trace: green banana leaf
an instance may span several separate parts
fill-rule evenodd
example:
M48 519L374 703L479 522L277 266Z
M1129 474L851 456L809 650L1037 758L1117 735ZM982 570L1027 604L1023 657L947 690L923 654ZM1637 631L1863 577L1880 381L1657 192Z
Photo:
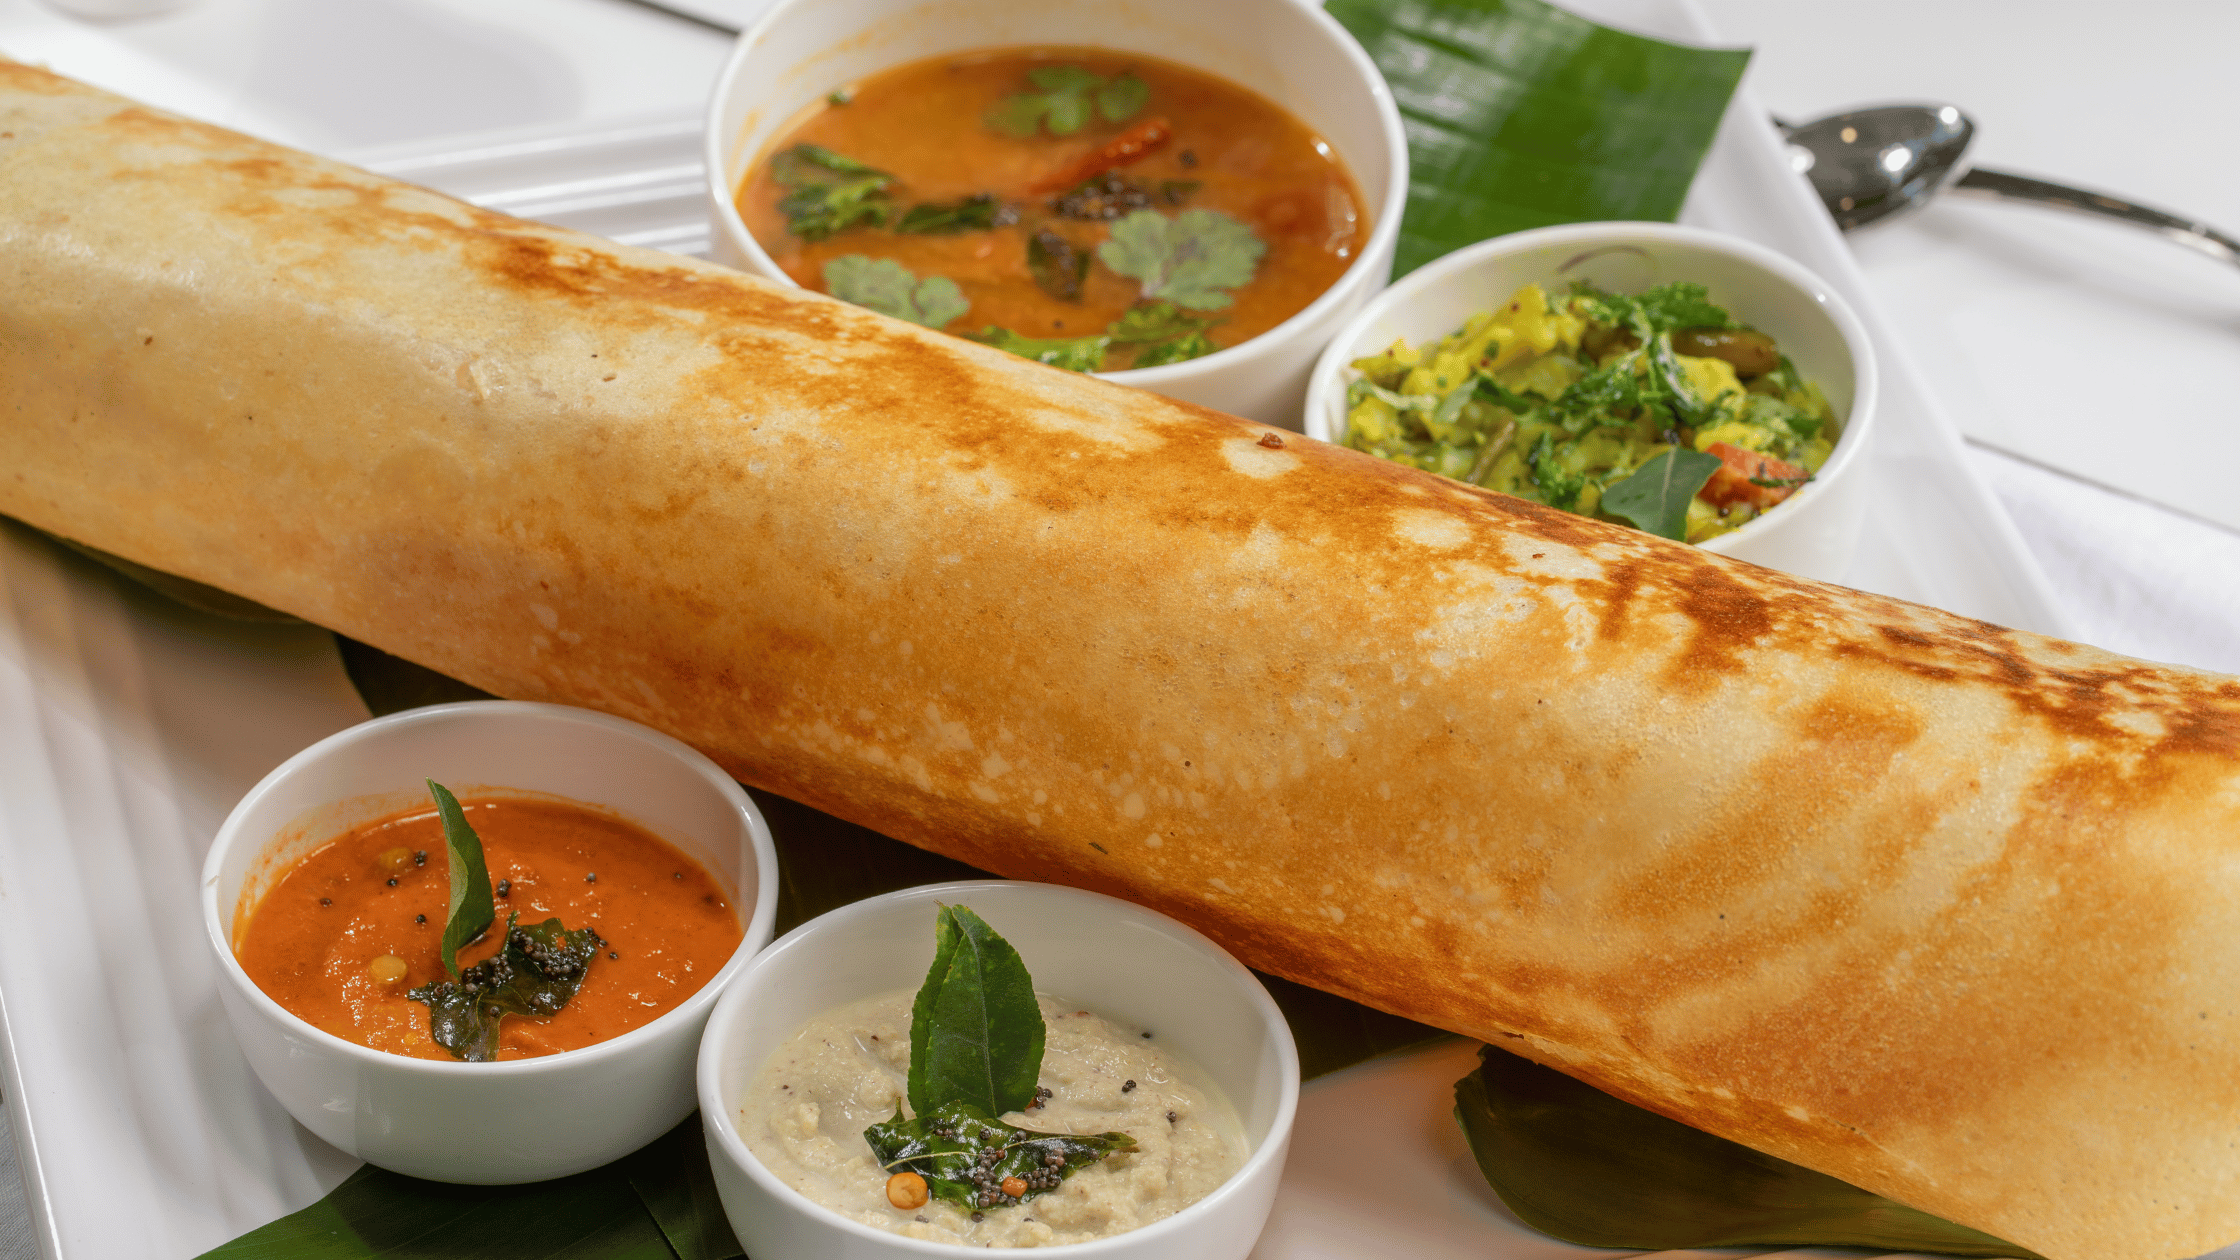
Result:
M696 1112L655 1142L611 1164L570 1177L518 1186L463 1186L419 1180L366 1165L316 1203L204 1254L199 1260L505 1260L729 1260L744 1255L720 1210Z
M1749 59L1749 51L1690 48L1607 28L1538 0L1329 0L1326 10L1359 39L1388 81L1403 117L1411 164L1410 188L1393 273L1395 278L1460 247L1508 232L1547 225L1598 220L1674 220Z
M1504 1203L1526 1224L1563 1240L1598 1247L1652 1250L1737 1246L1841 1245L1979 1257L2038 1258L2035 1253L1618 1100L1570 1076L1487 1045L1479 1069L1456 1083L1456 1114L1480 1168Z

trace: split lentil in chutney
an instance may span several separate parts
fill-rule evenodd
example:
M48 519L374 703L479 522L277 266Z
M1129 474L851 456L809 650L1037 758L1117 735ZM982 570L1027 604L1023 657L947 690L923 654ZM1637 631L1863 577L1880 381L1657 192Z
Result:
M548 799L488 797L461 803L481 841L499 917L479 940L457 951L463 968L499 953L509 913L526 925L552 915L573 929L595 929L600 943L583 968L580 987L557 1013L543 1019L507 1017L499 1027L498 1059L544 1056L608 1040L654 1020L699 990L730 959L744 930L724 890L700 865L642 828L591 808ZM236 940L236 955L253 982L287 1010L335 1036L390 1053L436 1060L455 1057L430 1036L431 1007L407 996L414 988L447 979L440 952L450 886L444 832L437 808L415 809L358 826L302 859L258 901Z
M758 242L796 283L1074 370L1113 370L1183 361L1256 337L1305 308L1350 268L1371 231L1361 196L1331 147L1280 106L1219 78L1152 58L1091 48L996 49L909 63L839 90L791 124L737 190L737 209Z

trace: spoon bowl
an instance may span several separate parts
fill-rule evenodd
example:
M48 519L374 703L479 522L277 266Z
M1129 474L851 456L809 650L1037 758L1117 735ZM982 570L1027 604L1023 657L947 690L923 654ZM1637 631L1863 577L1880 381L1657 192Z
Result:
M1806 174L1840 228L1848 231L1922 205L1958 177L1976 130L1970 118L1951 105L1891 105L1839 113L1786 130L1799 171Z

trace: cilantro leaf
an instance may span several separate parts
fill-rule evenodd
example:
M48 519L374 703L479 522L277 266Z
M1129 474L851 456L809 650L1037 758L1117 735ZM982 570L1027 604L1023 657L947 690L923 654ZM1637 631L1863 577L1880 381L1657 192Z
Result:
M1035 339L1026 337L1006 328L989 326L972 335L972 339L1044 364L1075 372L1094 372L1100 370L1111 340L1108 335L1101 334L1072 339Z
M937 276L921 281L905 267L891 259L872 259L863 255L847 255L827 261L822 272L830 295L879 312L938 330L967 311L970 305L953 280Z
M1204 332L1195 332L1170 340L1152 344L1140 351L1130 366L1134 368L1144 368L1186 361L1214 353L1219 348Z
M1185 314L1171 302L1159 301L1132 307L1107 328L1114 343L1142 345L1130 367L1144 368L1185 361L1216 352L1218 348L1206 334L1206 329L1222 321Z
M921 203L904 212L894 225L894 232L905 234L954 234L1005 226L1018 220L1018 207L1002 204L990 193L978 193L950 203Z
M1596 426L1624 427L1632 423L1624 416L1644 406L1665 401L1669 395L1658 379L1645 379L1634 371L1634 360L1629 357L1586 373L1549 406L1550 416L1574 437Z
M1131 73L1123 73L1099 87L1095 93L1098 112L1107 123L1121 123L1140 112L1149 99L1149 85Z
M894 181L890 175L837 152L812 144L798 144L778 154L771 162L772 179L791 190L779 203L779 210L787 216L789 233L813 242L858 225L885 226L894 207L886 192Z
M1718 457L1679 446L1657 454L1628 477L1608 487L1601 498L1600 511L1625 519L1649 533L1676 540L1685 540L1687 511L1691 501L1722 463Z
M456 961L457 949L480 936L495 919L495 907L481 843L452 792L430 779L426 784L436 804L443 826L449 875L449 894L446 920L439 952L447 973L456 980L461 973Z
M925 1178L930 1195L975 1212L1020 1203L1056 1189L1065 1178L1114 1154L1135 1150L1136 1141L1124 1132L1083 1135L1041 1133L1008 1124L967 1103L953 1102L906 1120L899 1109L893 1120L869 1126L862 1134L884 1172L914 1171ZM1025 1185L1018 1196L1007 1195L1001 1187L1014 1177ZM980 1162L983 1150L998 1153L989 1163Z
M1046 127L1051 135L1064 136L1078 132L1095 114L1110 123L1120 123L1140 111L1149 99L1148 84L1127 72L1108 80L1076 65L1038 66L1028 72L1029 82L1041 91L1011 94L988 111L984 120L994 129L1023 139Z
M1677 281L1648 289L1638 296L1637 302L1653 329L1666 332L1684 328L1700 327L1725 329L1736 326L1728 312L1708 300L1706 286L1695 282Z
M410 990L407 997L430 1006L430 1035L456 1058L483 1063L496 1059L501 1022L508 1015L543 1019L557 1014L578 991L593 957L606 944L594 929L566 930L557 916L530 927L515 927L516 915L509 915L505 944L499 953L466 969L457 980L436 981Z
M1233 302L1227 291L1250 283L1266 247L1248 225L1219 211L1189 208L1171 219L1154 210L1139 210L1113 224L1109 239L1098 247L1098 258L1115 272L1141 282L1144 300L1164 299L1183 307L1202 310L1226 308Z
M1706 286L1695 282L1677 281L1650 288L1638 295L1613 294L1583 284L1574 291L1588 300L1587 316L1595 322L1630 327L1644 343L1655 333L1697 327L1724 329L1738 327L1725 309L1710 302Z
M1548 504L1567 511L1574 510L1586 485L1585 475L1564 468L1559 461L1559 453L1555 448L1552 431L1543 431L1527 459L1533 480Z

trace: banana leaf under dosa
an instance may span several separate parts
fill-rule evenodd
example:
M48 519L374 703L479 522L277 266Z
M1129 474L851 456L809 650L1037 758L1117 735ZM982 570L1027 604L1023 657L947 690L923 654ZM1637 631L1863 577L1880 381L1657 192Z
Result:
M1085 378L702 264L535 226L5 64L0 78L0 514L316 621L499 694L590 705L673 731L751 782L992 871L1102 889L1171 911L1265 969L1518 1051L1646 1107L2062 1259L2188 1256L2240 1234L2240 681L2145 663L1759 569Z

